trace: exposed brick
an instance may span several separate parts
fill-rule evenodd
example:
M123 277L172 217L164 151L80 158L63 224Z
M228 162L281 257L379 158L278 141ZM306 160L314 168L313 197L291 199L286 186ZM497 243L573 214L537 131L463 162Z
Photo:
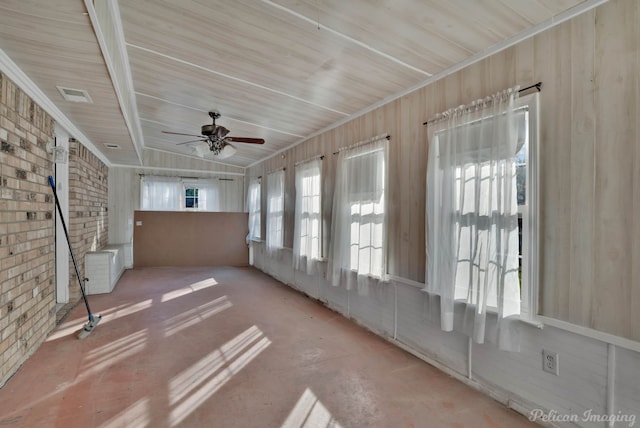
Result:
M55 315L48 308L55 308L55 284L53 280L55 273L55 240L53 219L46 216L51 214L50 200L43 196L50 194L46 177L54 168L48 154L36 144L38 139L47 140L53 136L53 121L46 113L12 82L0 72L0 170L3 174L0 178L0 355L0 387L9 378L44 339L55 323ZM36 286L40 289L36 299L33 295L33 290ZM46 309L42 312L38 307L41 303Z
M107 184L108 169L105 164L90 151L76 140L70 138L69 143L69 225L69 233L76 258L81 266L80 272L84 272L84 256L87 252L97 250L108 244L108 222L107 207L108 203ZM71 299L80 298L80 291L77 286L70 289ZM70 284L76 284L75 271L70 265Z
M21 315L20 315L16 321L16 326L19 327L23 325L24 325L27 320L28 316L28 315L26 312Z

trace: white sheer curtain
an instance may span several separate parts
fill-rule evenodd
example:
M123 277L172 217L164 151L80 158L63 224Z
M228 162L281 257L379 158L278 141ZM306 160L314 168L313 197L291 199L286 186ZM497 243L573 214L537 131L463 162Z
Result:
M440 295L441 327L447 332L459 328L479 343L484 343L485 338L498 343L501 349L517 350L519 345L511 320L519 319L520 297L518 231L518 216L515 157L522 141L519 137L514 102L518 93L517 88L502 92L484 100L445 112L435 125L429 125L429 153L427 175L427 290ZM497 314L497 325L489 329L485 319L488 311ZM454 311L454 303L461 305L464 310Z
M220 186L218 179L198 179L195 185L198 190L198 211L224 211L221 209Z
M247 200L248 222L248 226L249 232L247 238L247 242L261 239L261 182L259 178L250 181L248 188Z
M267 224L266 237L266 246L267 252L273 252L283 247L283 228L284 206L284 169L270 173L267 177L267 209L266 220Z
M141 178L141 199L140 204L141 210L174 211L179 211L184 209L184 190L181 178L177 177L145 176Z
M235 178L221 177L210 179L198 179L195 185L199 190L199 201L198 210L204 211L225 212L243 212L243 182L241 178Z
M316 265L321 256L321 181L322 159L315 159L296 166L295 175L295 182L296 198L294 232L293 261L295 269L311 274L315 272Z
M328 271L327 275L333 285L344 284L347 289L351 289L356 281L359 286L363 286L372 278L376 280L386 280L386 269L387 189L388 139L384 137L354 148L340 151L338 161L334 196Z
M220 207L220 211L229 212L243 212L243 190L244 186L243 179L239 177L230 178L228 177L218 179L218 184Z

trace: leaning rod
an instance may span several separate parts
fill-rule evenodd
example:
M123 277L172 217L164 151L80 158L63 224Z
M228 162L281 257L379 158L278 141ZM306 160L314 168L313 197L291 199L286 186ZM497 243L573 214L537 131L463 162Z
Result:
M68 232L59 202L56 191L55 187L55 183L53 177L49 175L48 179L54 195L55 202L58 212L63 228L66 238L68 246L72 259L78 281L82 295L83 299L85 303L88 314L89 321L93 321L93 315L90 308L78 267L75 255L72 248L70 241Z

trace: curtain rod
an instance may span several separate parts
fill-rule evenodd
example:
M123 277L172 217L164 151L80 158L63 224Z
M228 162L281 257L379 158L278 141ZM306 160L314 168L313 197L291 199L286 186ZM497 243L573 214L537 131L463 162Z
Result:
M316 156L300 161L297 162L293 165L296 166L318 159L323 160L325 156L323 155L316 155Z
M536 83L531 85L524 88L518 90L519 94L534 88L539 92L541 92L542 82L538 82ZM427 125L435 120L435 117L424 122L423 121L423 125Z
M536 88L539 93L541 91L542 83L543 82L538 82L534 84L524 88L521 89L517 92L521 93L531 89Z
M339 154L341 151L346 150L352 149L357 147L375 142L381 139L385 138L390 141L391 137L388 133L385 135L375 136L375 137L350 145L340 148L337 151L333 152L334 155Z
M148 174L138 173L139 177L143 177L147 176L150 177L160 177L173 178L177 178L185 180L201 180L199 179L207 180L211 180L215 179L223 181L236 181L232 178L214 177L208 177L186 176L176 176L172 175L152 174Z
M282 168L278 168L271 171L267 173L267 175L277 172L282 171L286 171L286 167L280 167Z

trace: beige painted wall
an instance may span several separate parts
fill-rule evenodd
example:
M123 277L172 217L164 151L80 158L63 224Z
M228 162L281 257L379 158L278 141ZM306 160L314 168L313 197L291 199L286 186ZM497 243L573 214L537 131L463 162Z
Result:
M425 183L428 143L423 122L439 112L518 84L523 86L542 81L543 89L540 95L541 220L540 304L543 315L635 340L640 340L640 224L640 62L640 3L636 0L614 0L429 85L312 139L249 169L246 174L249 179L286 166L285 247L293 245L294 187L294 163L318 155L324 155L323 209L326 241L330 225L336 156L331 155L339 148L384 133L391 134L389 237L389 273L423 283L425 268ZM267 187L263 185L263 214L265 209Z

